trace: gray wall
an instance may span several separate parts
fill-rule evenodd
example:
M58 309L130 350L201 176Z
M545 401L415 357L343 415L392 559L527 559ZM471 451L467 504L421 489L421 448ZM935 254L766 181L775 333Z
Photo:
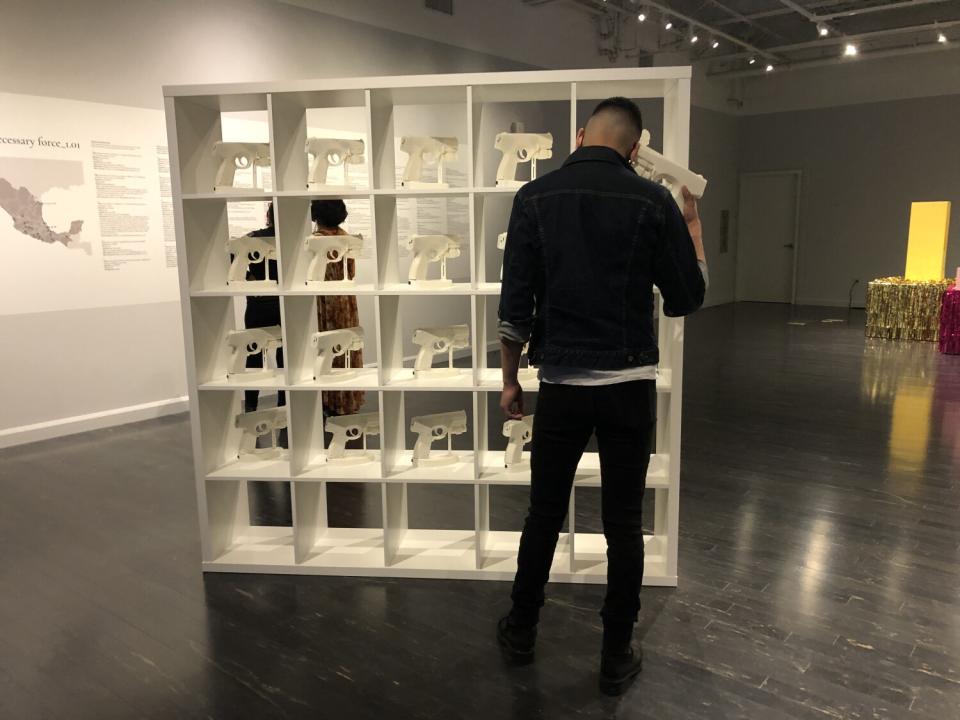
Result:
M854 306L863 306L865 283L874 278L904 273L910 205L913 201L952 200L955 219L951 227L947 266L950 276L960 262L960 223L955 216L960 210L960 136L956 131L960 110L960 94L826 109L745 117L740 120L740 171L799 169L803 171L797 297L800 304L846 305L849 289L854 279L861 281L854 292Z
M708 179L707 191L698 205L704 230L704 245L710 277L710 283L704 305L715 305L734 301L736 251L735 224L738 196L738 180L739 146L738 119L734 116L694 106L691 117L690 166ZM728 241L726 252L721 252L720 241L721 215L722 210L729 210Z
M322 77L527 69L510 61L355 23L269 0L103 0L70 4L55 0L15 0L4 5L0 27L0 91L156 108L162 108L161 85ZM0 430L177 397L186 393L179 303L171 303L43 313L0 316L0 335L17 339L16 349L6 354L4 376L18 379L0 405Z

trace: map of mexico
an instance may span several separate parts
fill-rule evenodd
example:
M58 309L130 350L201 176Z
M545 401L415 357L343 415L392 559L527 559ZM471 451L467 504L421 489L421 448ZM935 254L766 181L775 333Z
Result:
M28 236L46 243L58 242L68 247L77 247L81 245L74 242L74 237L82 231L83 220L75 220L71 222L70 229L66 232L56 232L44 221L42 209L44 205L34 197L26 187L14 188L6 178L0 177L0 207L13 218L15 229ZM90 252L89 245L85 249Z
M90 255L90 244L82 242L79 236L83 227L83 219L71 219L67 227L60 230L44 211L45 197L63 195L55 190L63 189L69 192L71 188L83 185L83 165L79 161L7 157L0 159L0 209L6 212L13 221L13 229L26 236L47 244L58 243L67 248L84 250Z

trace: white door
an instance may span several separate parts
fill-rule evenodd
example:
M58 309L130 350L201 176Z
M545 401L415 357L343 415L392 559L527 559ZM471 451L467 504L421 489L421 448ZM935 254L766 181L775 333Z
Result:
M796 171L777 172L742 174L740 178L739 223L737 246L737 267L736 300L743 301L794 303L795 263L797 248L799 199L801 174Z

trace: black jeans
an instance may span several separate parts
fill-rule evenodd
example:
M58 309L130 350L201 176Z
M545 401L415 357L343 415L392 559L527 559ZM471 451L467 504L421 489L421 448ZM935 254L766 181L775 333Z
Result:
M604 386L575 386L544 383L540 385L533 430L531 464L531 501L520 544L517 572L512 592L513 607L512 616L519 624L537 623L560 530L567 512L576 469L590 436L596 433L600 458L602 490L602 521L608 548L608 578L606 598L601 613L605 623L634 623L637 618L644 562L644 548L641 527L642 501L656 415L655 380L643 380Z

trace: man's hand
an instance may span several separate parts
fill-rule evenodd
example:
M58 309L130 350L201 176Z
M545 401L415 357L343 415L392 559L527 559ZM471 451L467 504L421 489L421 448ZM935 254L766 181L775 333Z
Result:
M702 238L703 237L702 226L698 211L697 200L689 191L687 187L683 186L681 190L683 201L682 213L689 232L693 240L697 259L705 262L705 255Z
M524 415L524 409L523 390L519 383L504 384L501 396L500 406L506 417L510 419L522 419Z
M682 186L681 191L683 199L683 205L682 209L685 222L689 225L695 222L699 224L699 217L696 197L691 194L686 186Z

